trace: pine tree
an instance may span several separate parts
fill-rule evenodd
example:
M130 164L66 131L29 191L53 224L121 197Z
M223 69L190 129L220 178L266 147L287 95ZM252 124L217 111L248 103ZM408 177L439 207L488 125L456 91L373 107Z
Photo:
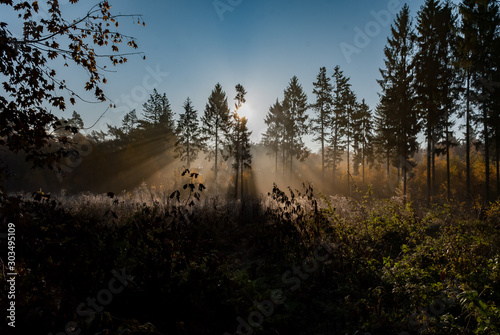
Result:
M365 182L365 166L369 157L371 157L373 137L373 131L371 111L364 98L363 99L352 118L353 132L354 165L353 170L355 175L359 174L359 164L362 168L362 181Z
M444 147L446 156L447 194L448 201L451 199L451 173L450 152L451 148L457 145L453 135L452 129L455 124L454 117L458 110L458 101L461 88L461 79L457 67L458 62L457 43L457 19L449 2L446 2L439 14L438 22L440 22L438 35L440 36L440 43L441 75L439 82L440 84L438 88L441 95L441 104L444 111L444 116L442 120L442 126L444 129L444 138L441 143Z
M250 137L252 133L248 130L247 123L247 118L238 116L238 111L246 101L245 96L247 92L241 84L235 86L237 94L235 100L235 109L233 116L231 139L231 150L234 161L233 166L236 172L235 183L235 197L238 197L238 180L241 175L241 196L243 196L243 176L244 170L251 167L252 156L250 152Z
M396 125L392 117L392 113L390 108L391 104L388 100L386 96L382 96L381 101L375 110L374 123L375 127L374 144L375 148L374 153L381 161L385 159L386 165L386 171L387 177L389 180L391 160L392 162L396 156L397 140L397 136Z
M278 175L278 158L280 150L284 150L283 146L284 130L284 121L285 123L283 108L281 103L277 99L274 105L271 106L264 120L267 126L266 131L263 135L262 142L263 145L269 149L268 154L275 155L275 181L277 181Z
M416 71L416 90L419 107L424 117L425 134L427 142L427 194L428 204L430 204L431 196L435 191L434 157L436 153L436 145L439 139L438 128L440 126L443 116L443 109L441 108L440 97L438 90L442 60L438 57L441 55L440 50L441 46L438 33L441 6L438 0L427 0L418 13L417 22L417 29L418 33L417 37L418 51L415 57Z
M311 120L311 131L315 136L313 140L321 143L321 162L322 180L324 184L325 160L325 146L331 122L332 102L332 92L333 88L330 83L330 79L327 75L325 67L321 67L317 77L317 81L313 83L314 87L313 94L316 94L316 102L310 106L316 111L316 118Z
M404 5L391 28L391 36L388 40L388 45L384 48L385 62L385 69L381 70L382 79L378 81L383 91L382 94L385 107L390 111L396 129L396 149L397 157L399 161L398 165L403 174L403 194L406 200L407 176L409 170L413 165L410 159L418 149L417 136L420 130L419 114L415 106L414 81L413 43L415 39L412 27L411 19L408 5Z
M349 79L345 77L339 66L334 67L333 82L333 111L331 119L331 127L330 125L331 132L329 142L328 158L333 170L333 178L332 180L334 188L336 183L337 173L337 165L341 162L345 147L345 142L344 138L345 132L345 128L347 124L347 94L350 88Z
M350 195L351 191L350 183L351 177L351 165L350 154L351 144L354 139L354 126L355 128L354 119L355 115L357 112L358 105L357 98L353 91L349 88L346 93L346 101L347 103L346 108L346 125L345 129L346 141L346 151L347 155L346 159L347 167L347 189Z
M134 109L125 115L122 121L122 131L126 134L130 134L135 128L135 127L139 122L139 121L136 114L136 110Z
M307 123L308 115L306 114L307 108L307 97L303 90L302 86L298 83L298 79L295 75L290 81L288 86L284 92L283 108L285 117L285 147L287 151L290 167L290 176L293 180L293 158L303 161L307 157L309 153L303 141L303 136L307 134Z
M466 129L465 134L466 142L465 146L466 152L466 199L469 206L470 204L472 196L471 191L471 167L470 158L471 136L471 118L472 120L471 105L472 99L471 84L473 69L473 59L476 48L476 39L477 29L473 14L475 5L474 0L463 0L460 6L461 24L460 29L461 35L458 41L458 50L459 58L458 65L463 71L463 76L466 81L465 100L466 98Z
M216 184L218 184L218 174L219 152L223 152L226 148L226 139L230 126L230 112L226 94L223 90L221 85L217 83L210 96L206 105L204 114L202 118L202 132L211 146L211 151L215 157L214 172Z
M176 131L177 139L175 152L176 154L176 158L180 158L182 161L186 161L186 168L191 169L192 162L196 160L200 151L204 149L204 145L200 127L198 121L198 112L195 110L189 97L188 97L184 103L183 107L184 109L184 113L180 115L177 125Z
M498 37L498 32L500 21L499 6L495 0L476 0L476 5L473 12L474 21L477 28L476 52L474 56L473 70L475 74L472 83L477 93L477 104L481 112L478 116L477 122L481 122L483 129L482 136L484 141L485 163L485 191L484 200L487 205L490 200L490 131L498 126L493 123L495 119L494 100L491 95L494 93L493 83L493 79L495 75L495 64L498 60L495 57L495 44Z
M151 126L155 127L159 126L167 129L173 131L175 123L174 124L173 113L169 101L165 93L162 96L155 88L153 92L148 99L143 105L144 127Z

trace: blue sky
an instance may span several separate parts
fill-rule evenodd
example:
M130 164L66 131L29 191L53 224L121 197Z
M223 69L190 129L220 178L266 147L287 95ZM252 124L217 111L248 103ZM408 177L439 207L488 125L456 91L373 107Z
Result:
M234 86L240 82L248 91L246 112L255 142L266 128L263 120L270 105L283 96L283 92L292 76L297 75L311 103L313 84L321 66L326 66L330 75L337 64L351 80L352 86L359 99L365 98L372 109L377 104L379 87L376 81L380 77L378 68L383 67L383 49L390 32L390 24L405 1L395 0L357 0L353 1L321 0L165 0L111 0L112 11L124 14L142 14L147 26L137 25L133 18L122 18L119 31L136 37L140 50L146 54L146 60L131 55L127 64L116 67L117 72L106 75L108 82L104 87L106 93L119 107L114 110L109 110L93 129L106 130L105 123L118 124L126 111L136 108L138 112L153 88L167 95L176 114L183 113L182 104L188 96L193 100L196 109L202 114L208 97L216 83L220 82L228 95L232 107L235 94ZM105 105L79 103L58 115L69 116L74 109L81 114L87 126L93 124L106 109ZM64 11L73 16L78 16L95 2L83 0L75 6L62 1ZM81 86L85 73L71 69L61 72L69 78L69 84ZM409 0L413 17L425 0ZM340 46L357 49L347 57ZM317 145L308 141L308 145L315 150Z

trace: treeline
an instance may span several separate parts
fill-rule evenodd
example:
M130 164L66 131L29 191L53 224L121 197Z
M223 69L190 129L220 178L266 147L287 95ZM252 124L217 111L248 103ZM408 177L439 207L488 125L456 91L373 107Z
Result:
M59 149L63 146L67 156L62 162L51 165L57 174L18 172L25 180L17 185L44 186L55 185L76 191L84 189L95 191L130 189L153 177L164 182L175 180L183 169L200 168L202 164L193 165L201 155L213 163L213 169L201 171L218 195L221 190L235 196L242 195L254 171L264 167L268 173L272 165L261 160L255 170L255 153L265 150L273 159L274 172L266 175L266 192L272 187L271 180L287 186L314 179L326 194L342 193L352 195L355 182L367 186L368 170L380 180L380 169L386 170L386 181L393 180L397 173L397 185L401 184L402 196L406 198L409 177L425 182L425 197L428 205L445 187L448 200L453 197L454 186L463 183L452 169L463 166L465 171L464 198L469 201L481 197L484 202L490 201L496 185L496 194L500 196L500 93L500 54L499 5L493 0L464 0L458 5L436 0L427 0L413 19L406 4L395 19L384 51L385 65L380 71L380 100L373 109L355 94L348 76L336 65L330 75L326 67L321 67L313 85L313 101L309 101L297 77L293 76L282 94L270 108L265 118L267 128L259 145L251 145L247 119L237 114L245 101L246 90L237 84L233 108L229 107L228 97L220 84L214 86L201 116L188 97L176 121L166 94L153 91L140 113L134 110L126 114L119 126L108 125L107 131L93 131L84 136L77 132L85 127L78 113L68 120L61 120L52 146ZM305 145L306 134L321 145L320 158ZM482 176L477 173L478 164L472 158L484 157ZM15 171L21 171L22 164L11 157ZM441 171L443 157L446 161L444 183ZM465 161L453 163L453 152ZM425 139L425 149L420 146L419 139ZM476 190L479 180L484 190ZM496 170L496 178L491 178L492 169ZM495 186L489 180L496 180Z
M54 191L62 189L72 192L86 191L105 192L112 190L129 190L146 181L150 184L162 184L171 188L183 170L194 168L199 172L199 166L193 166L202 152L209 161L214 160L213 172L205 173L215 187L219 184L218 169L229 170L233 173L220 184L225 186L224 191L236 196L243 194L243 177L246 171L251 168L252 156L250 149L250 132L247 126L247 119L237 113L245 102L246 90L241 84L236 85L236 97L233 111L229 106L228 99L221 85L217 84L209 97L203 114L200 118L189 97L185 101L182 112L176 121L169 101L165 93L161 94L155 89L143 105L142 114L133 109L124 116L120 126L107 125L108 130L94 130L83 136L81 131L86 129L81 116L75 111L70 119L61 118L58 122L59 126L53 133L52 141L47 145L47 151L64 150L66 156L60 161L54 161L51 167L53 171L39 170L30 171L30 166L24 162L25 156L6 153L2 158L9 168L12 178L6 180L6 186L9 191L28 190L42 188Z
M321 172L323 184L328 181L333 190L338 189L339 163L345 161L347 186L350 193L351 174L359 174L360 167L365 174L365 167L385 162L389 176L391 166L395 166L402 181L403 196L406 197L408 176L416 164L415 155L421 149L417 137L424 135L426 143L426 192L428 204L438 188L436 176L436 156L446 155L447 197L451 198L450 157L451 149L459 144L457 132L465 127L466 199L471 200L471 166L470 155L473 138L484 154L484 192L481 197L487 202L491 200L490 163L496 162L496 190L500 194L499 154L500 150L500 95L497 88L500 84L500 23L499 7L496 1L465 0L456 6L449 2L427 0L417 13L415 21L411 17L408 5L404 5L391 27L391 35L384 50L385 66L380 72L380 101L374 110L356 96L351 87L350 80L337 65L333 70L333 76L329 76L325 67L321 68L314 84L315 101L308 105L296 77L292 79L282 101L277 100L270 108L265 122L268 126L263 142L275 158L275 172L281 162L283 176L291 174L292 159L304 159L309 154L301 139L301 135L310 134L321 144ZM306 107L315 110L312 120L307 120ZM465 116L465 125L457 124L457 119ZM325 179L326 169L330 169L331 178Z

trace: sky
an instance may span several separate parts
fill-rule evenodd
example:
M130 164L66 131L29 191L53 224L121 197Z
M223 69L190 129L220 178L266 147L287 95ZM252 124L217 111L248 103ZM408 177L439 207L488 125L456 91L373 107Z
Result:
M284 90L293 76L297 76L311 104L314 100L313 85L320 68L325 66L330 76L337 64L351 80L352 88L360 100L364 98L372 109L378 102L379 85L376 80L380 78L379 69L383 67L383 50L390 32L390 26L405 2L398 0L355 0L351 1L327 0L145 0L110 0L112 12L123 14L141 14L146 26L137 25L137 17L125 17L120 20L119 31L135 37L139 46L138 51L145 53L146 61L140 56L129 56L126 64L113 68L116 72L106 74L107 84L103 86L105 93L118 108L107 111L100 120L99 116L106 110L107 104L78 103L64 112L55 112L58 116L69 117L74 109L81 114L87 128L96 123L92 130L107 130L106 123L119 125L125 113L135 108L140 115L144 103L155 88L169 99L175 114L183 113L183 103L189 96L201 117L209 96L216 83L220 83L227 94L230 107L234 107L235 85L241 83L247 91L247 102L243 113L247 118L253 141L258 142L266 127L263 119L277 98L282 99ZM73 67L64 70L60 65L55 65L67 79L71 88L85 96L83 88L86 73ZM81 0L76 6L61 0L62 11L70 17L80 17L95 1ZM425 0L409 0L411 13L414 17ZM306 138L306 144L314 151L320 146ZM121 51L131 51L125 47ZM40 16L44 15L42 6Z

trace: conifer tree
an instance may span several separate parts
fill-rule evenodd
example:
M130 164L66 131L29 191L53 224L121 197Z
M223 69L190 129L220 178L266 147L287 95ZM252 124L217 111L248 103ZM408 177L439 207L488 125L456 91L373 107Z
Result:
M202 133L207 140L210 147L211 152L215 158L214 169L214 173L216 184L217 186L218 178L219 153L222 153L227 147L226 141L230 126L230 112L226 94L223 90L221 85L217 83L210 96L206 105L203 117L202 118Z
M189 96L184 103L183 107L184 109L184 113L180 115L177 125L176 130L177 139L175 152L176 154L176 158L181 158L181 161L186 161L186 168L191 169L192 162L196 160L200 151L204 149L204 145L200 127L198 121L198 113L195 109Z
M359 174L359 164L362 168L362 176L363 184L365 181L365 166L369 157L371 157L373 137L373 131L371 111L364 98L356 110L352 120L353 126L353 137L354 145L353 143L354 155L354 174Z
M283 146L284 130L284 116L282 104L281 104L278 98L275 103L270 107L268 112L264 120L267 126L265 133L263 134L262 143L264 146L268 148L268 154L275 155L275 181L277 181L278 175L278 158L280 150L284 150Z
M302 137L308 133L307 124L308 115L306 114L307 108L307 97L298 81L298 79L295 75L290 81L288 86L284 92L283 108L285 117L285 147L287 151L290 167L290 177L293 178L293 158L303 161L307 157L309 153L303 141Z
M311 131L315 136L313 140L321 143L321 162L322 180L324 184L325 160L325 145L327 141L327 135L328 135L331 122L332 104L332 92L333 88L330 82L331 79L327 75L325 67L321 67L317 77L317 81L313 83L314 87L313 94L316 94L316 102L310 106L316 111L316 118L312 119Z
M346 117L347 113L347 94L350 89L349 79L345 77L339 66L334 67L333 82L333 110L331 118L331 123L330 127L331 131L329 141L328 158L333 171L333 186L335 186L337 175L337 165L341 162L345 147L345 142L344 138L347 121Z
M251 168L251 164L252 156L250 152L250 137L252 133L248 130L246 117L242 117L237 113L246 101L245 96L247 92L241 84L235 86L237 94L235 100L235 110L233 114L231 141L230 145L232 154L234 160L233 167L236 173L235 182L235 197L238 197L238 181L240 175L241 177L241 191L240 195L243 196L243 174L245 169Z
M391 28L391 36L388 40L388 45L384 48L385 62L385 69L380 70L382 78L379 82L382 89L383 104L390 114L396 130L396 150L397 158L399 162L398 167L402 170L403 176L403 193L406 200L407 176L409 170L413 165L410 159L418 149L417 136L420 130L420 125L419 114L416 108L414 89L414 65L413 58L414 54L413 45L415 38L413 31L408 5L404 5Z
M165 128L173 132L175 123L173 117L173 113L171 108L170 103L165 93L162 96L155 88L153 92L148 99L143 105L143 109L144 123L145 127L149 126Z

